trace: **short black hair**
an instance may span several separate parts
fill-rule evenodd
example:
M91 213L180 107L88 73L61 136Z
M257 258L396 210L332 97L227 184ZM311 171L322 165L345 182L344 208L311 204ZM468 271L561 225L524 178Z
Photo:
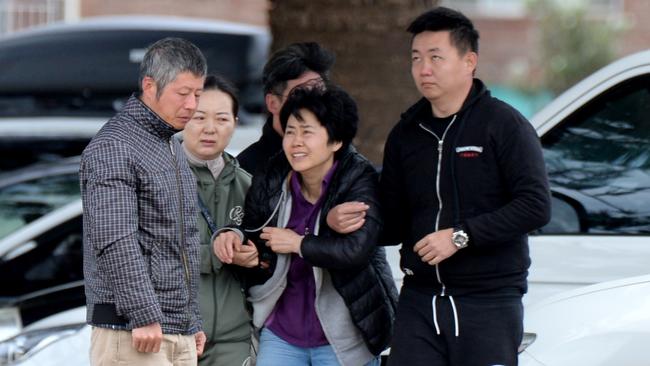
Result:
M465 54L468 50L478 54L479 44L479 33L474 27L472 21L460 12L455 10L444 7L437 7L420 15L411 23L407 29L414 37L419 34L426 31L449 31L451 44L456 47L460 55Z
M317 43L313 42L304 42L302 43L294 43L274 53L266 64L263 71L263 77L264 93L281 95L285 90L287 85L287 81L298 78L304 73L308 71L313 71L319 74L324 81L327 81L329 77L329 71L334 63L335 59L334 55Z
M237 90L233 83L224 77L218 74L211 74L206 77L204 82L203 91L215 90L220 91L226 94L231 98L232 102L232 108L233 116L236 117L238 116L238 112L239 104L237 94Z
M328 143L341 142L343 146L334 154L337 159L347 148L351 143L356 134L359 120L358 115L357 106L351 96L338 86L328 85L323 87L301 88L297 88L291 92L280 112L280 120L283 131L285 131L289 117L292 116L302 121L301 110L307 110L313 113L321 125L327 130L328 136Z

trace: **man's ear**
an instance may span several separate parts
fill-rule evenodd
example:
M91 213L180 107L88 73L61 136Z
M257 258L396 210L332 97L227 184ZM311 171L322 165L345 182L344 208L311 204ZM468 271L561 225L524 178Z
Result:
M473 73L475 69L476 70L478 62L478 55L477 53L472 51L468 51L464 56L464 61L466 66L469 70L469 71Z
M155 81L152 77L146 76L142 79L141 86L143 93L143 97L151 100L158 99L156 98L157 90L157 86Z
M267 109L270 113L274 115L278 115L280 112L282 105L281 101L278 96L275 95L268 92L265 96L265 101Z

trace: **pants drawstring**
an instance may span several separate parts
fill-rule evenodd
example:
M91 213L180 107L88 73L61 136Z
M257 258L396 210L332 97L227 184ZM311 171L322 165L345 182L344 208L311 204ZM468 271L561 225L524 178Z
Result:
M455 330L455 336L458 337L459 335L459 324L457 310L455 304L455 300L454 302L453 296L449 296L452 308L454 318Z
M437 295L434 295L432 302L433 315L433 319L436 330L436 334L439 335L441 334L440 331L439 325L437 320L437 316L436 301Z
M449 296L450 301L452 309L454 319L455 337L459 337L460 332L459 327L459 323L457 310L453 296ZM440 335L441 333L437 317L437 308L436 301L438 296L434 295L432 300L432 304L433 320L437 335Z

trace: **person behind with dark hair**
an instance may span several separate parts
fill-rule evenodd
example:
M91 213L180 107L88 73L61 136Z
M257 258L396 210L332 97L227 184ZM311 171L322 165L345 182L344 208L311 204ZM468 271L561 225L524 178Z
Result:
M329 72L335 60L334 55L317 43L313 42L305 42L292 44L274 53L265 65L263 72L263 83L266 107L269 113L266 123L263 128L262 135L259 140L248 147L237 156L240 166L250 173L254 175L259 168L265 165L270 158L282 150L282 128L280 124L279 113L290 92L297 86L306 86L319 85L329 80Z
M351 144L357 130L358 118L356 105L349 95L337 87L328 86L324 88L298 88L292 92L280 112L280 120L283 131L283 154L276 155L255 175L247 197L243 224L238 228L219 232L215 241L215 253L224 263L230 263L237 247L254 244L270 267L249 290L249 300L253 306L253 323L261 332L257 366L292 365L379 365L379 354L389 345L397 293L383 248L376 247L382 223L379 213L377 173L369 161L355 151ZM335 205L354 200L368 202L367 219L362 227L350 234L340 235L325 225L325 214Z
M197 229L196 184L178 141L173 136L189 122L197 107L207 69L206 61L200 50L190 42L179 38L166 38L152 44L147 50L140 66L140 95L133 95L121 110L102 127L83 152L80 169L80 179L83 207L84 273L88 323L93 326L90 355L91 365L195 365L205 342L198 305L199 233Z
M240 167L236 159L224 151L232 138L238 118L238 102L235 89L229 81L218 75L208 75L203 86L203 92L194 115L184 130L182 146L191 169L196 179L200 212L198 216L198 228L201 235L201 258L199 291L201 313L207 340L203 355L199 359L199 365L243 365L251 354L251 318L246 308L246 299L241 289L243 285L232 266L223 264L212 252L211 236L220 227L241 224L245 197L251 182L251 176ZM258 265L258 255L255 246L245 246L235 256L233 263L250 267Z
M404 113L386 141L380 187L383 218L385 223L382 244L395 245L402 244L400 266L405 273L388 364L392 366L445 365L517 365L517 348L523 337L523 314L522 297L527 289L527 275L530 262L527 233L545 225L550 217L550 194L540 142L533 127L521 114L509 105L493 97L482 82L474 77L478 61L478 32L470 20L459 12L438 6L416 18L407 29L411 34L411 74L422 98Z

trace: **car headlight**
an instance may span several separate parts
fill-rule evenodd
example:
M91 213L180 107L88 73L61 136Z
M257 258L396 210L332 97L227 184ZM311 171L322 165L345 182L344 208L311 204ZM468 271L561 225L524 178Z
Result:
M3 340L13 336L19 333L22 327L21 317L18 309L14 307L7 307L3 308L0 308L0 340Z
M524 333L522 340L518 349L518 353L521 353L536 340L536 334L534 333Z
M20 333L11 338L4 341L0 342L0 366L12 365L18 362L23 361L51 344L74 334L86 325L82 323L80 324L75 324L42 329L37 329Z

